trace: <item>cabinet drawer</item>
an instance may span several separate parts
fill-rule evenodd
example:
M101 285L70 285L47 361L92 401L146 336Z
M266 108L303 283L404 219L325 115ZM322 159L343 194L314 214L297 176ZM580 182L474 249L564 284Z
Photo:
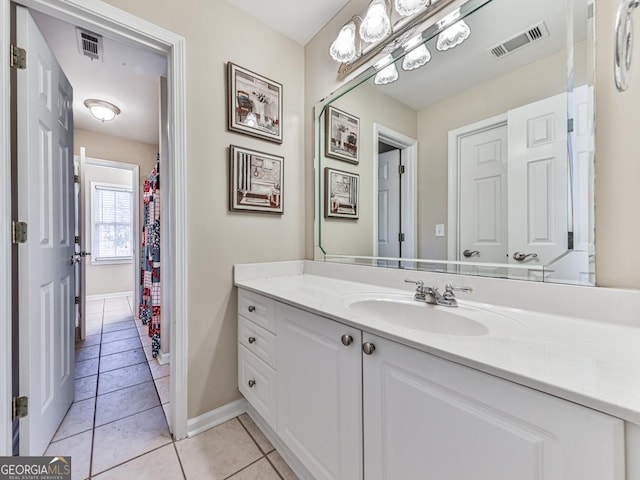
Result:
M238 369L239 390L244 395L247 400L274 430L276 427L276 394L277 384L275 371L252 353L247 348L240 344L239 347L238 358L239 362Z
M249 319L260 326L275 334L275 301L260 295L242 289L238 289L238 313Z
M276 336L242 316L238 316L238 339L240 343L262 360L275 369L276 367Z

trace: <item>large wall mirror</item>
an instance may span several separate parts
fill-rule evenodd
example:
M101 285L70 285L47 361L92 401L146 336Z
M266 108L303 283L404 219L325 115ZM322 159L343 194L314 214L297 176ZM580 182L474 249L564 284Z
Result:
M446 50L437 47L440 31L436 23L422 34L431 59L423 66L410 70L400 45L387 60L395 65L397 75L380 61L336 92L316 107L317 258L330 261L554 282L594 285L594 194L593 190L594 114L594 29L593 0L470 0L459 11L471 34L464 42Z

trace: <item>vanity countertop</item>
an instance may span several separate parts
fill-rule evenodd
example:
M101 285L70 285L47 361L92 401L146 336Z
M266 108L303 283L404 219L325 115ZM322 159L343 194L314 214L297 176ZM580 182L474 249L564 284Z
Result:
M459 300L461 308L470 307L515 319L514 328L491 330L485 335L469 336L438 334L406 328L390 320L382 320L359 314L348 308L345 299L360 295L391 294L412 298L412 293L408 291L314 275L303 274L235 281L236 286L261 294L287 304L355 327L426 352L609 414L640 425L640 328L631 326L589 320Z

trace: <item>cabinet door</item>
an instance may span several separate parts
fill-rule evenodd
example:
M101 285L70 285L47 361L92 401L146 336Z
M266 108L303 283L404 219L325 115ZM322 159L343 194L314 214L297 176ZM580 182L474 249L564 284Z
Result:
M376 348L372 355L363 355L364 454L366 479L409 480L416 479L479 480L624 480L623 421L542 393L365 333L363 341L373 343Z
M277 307L278 387L278 433L281 438L317 480L330 479L353 480L362 479L361 334L359 330L338 323L279 303ZM352 339L351 345L343 345L342 335L349 335Z

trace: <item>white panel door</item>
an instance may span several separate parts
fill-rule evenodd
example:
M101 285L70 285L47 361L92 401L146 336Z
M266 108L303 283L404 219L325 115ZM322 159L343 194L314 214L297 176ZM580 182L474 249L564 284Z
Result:
M280 437L317 480L357 480L362 478L361 334L360 330L281 304L277 304L277 411L277 431ZM351 344L345 345L342 341L343 334L351 337Z
M464 261L474 261L486 263L504 263L508 254L507 193L508 147L506 125L500 125L465 137L460 140L459 157L459 232L458 259Z
M508 215L509 233L509 258L511 263L523 263L513 259L514 253L536 254L538 257L529 257L525 262L535 265L549 264L568 250L568 172L567 149L567 94L561 94L512 110L508 111L509 159L509 211Z
M438 358L388 340L364 333L363 340L375 344L373 355L363 355L363 386L365 479L370 480L423 480L624 480L624 423L620 420L557 398Z
M401 253L400 248L399 236L400 232L400 178L399 174L400 158L400 150L393 150L378 155L378 256L383 257L399 258Z
M18 202L19 218L28 223L28 242L19 246L19 301L20 323L19 338L20 394L29 396L29 415L20 421L20 455L42 455L73 400L74 384L74 341L75 319L74 296L75 285L74 268L70 260L74 253L74 217L72 88L26 8L16 7L16 33L18 45L27 50L27 69L17 71L18 139Z

